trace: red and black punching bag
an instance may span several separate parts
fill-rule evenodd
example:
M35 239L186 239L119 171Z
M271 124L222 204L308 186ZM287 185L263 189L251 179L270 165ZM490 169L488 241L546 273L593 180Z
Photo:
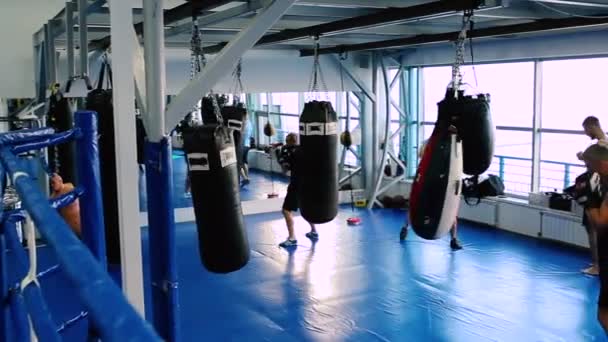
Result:
M417 235L425 239L433 240L441 238L448 233L456 219L460 203L462 166L462 145L456 132L450 128L446 123L438 121L432 134L426 146L415 177L410 196L408 213L410 224Z
M305 104L303 111L300 117L300 148L296 165L298 176L298 196L301 214L308 222L320 224L331 221L336 217L338 209L338 173L337 150L338 139L337 130L337 115L330 102L322 101L312 101Z
M242 213L236 154L231 130L223 125L211 124L207 124L200 126L187 128L184 134L184 150L188 159L189 175L191 182L191 189L197 226L199 242L199 252L203 264L210 272L219 273L229 273L240 269L247 264L250 256L249 246Z
M459 91L456 98L453 89L448 88L445 98L438 105L438 121L448 122L456 126L459 135L462 140L463 158L463 172L468 175L479 175L485 173L491 164L494 154L494 128L491 115L490 106L490 94L479 94L475 96L464 95L464 91Z

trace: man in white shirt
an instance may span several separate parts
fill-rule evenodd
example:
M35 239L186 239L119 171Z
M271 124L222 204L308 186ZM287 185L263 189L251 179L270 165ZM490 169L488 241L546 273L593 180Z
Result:
M599 275L597 240L597 230L593 223L589 220L585 209L583 216L583 225L585 226L588 236L591 253L592 261L591 265L587 268L583 269L582 272L591 275ZM582 124L585 134L593 140L597 140L597 143L601 145L608 146L607 136L601 127L598 117L593 116L589 116L583 120ZM583 152L578 152L577 156L579 160L583 161Z
M462 246L457 236L457 220L456 218L450 231L451 238L450 243L450 247L454 250L458 250L462 249ZM424 141L422 145L419 149L419 158L421 159L423 155L428 142L428 139ZM402 228L400 236L403 241L407 235L407 225L403 227Z

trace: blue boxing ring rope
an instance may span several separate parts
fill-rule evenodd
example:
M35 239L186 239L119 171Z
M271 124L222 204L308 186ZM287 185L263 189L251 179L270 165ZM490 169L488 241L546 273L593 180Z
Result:
M161 341L150 324L145 321L128 302L115 282L106 271L104 225L103 218L97 138L97 121L95 112L81 111L75 114L75 128L65 132L57 133L47 128L17 131L0 134L0 191L4 195L7 177L18 194L24 209L4 210L0 219L0 309L0 341L8 341L10 327L17 341L31 341L32 333L41 341L61 341L61 332L82 319L87 318L95 336L105 341ZM74 139L78 141L76 145L79 186L73 191L50 201L46 197L18 154L63 143ZM55 272L60 268L74 288L85 309L58 326L53 320L37 280ZM30 218L57 258L58 264L40 273L36 271L36 245L33 226L25 224L28 247L24 249L17 234L17 223L26 218ZM82 242L78 239L56 210L71 203L80 199L80 209L82 232ZM19 274L20 284L11 284L8 275L8 250L13 253L14 268Z

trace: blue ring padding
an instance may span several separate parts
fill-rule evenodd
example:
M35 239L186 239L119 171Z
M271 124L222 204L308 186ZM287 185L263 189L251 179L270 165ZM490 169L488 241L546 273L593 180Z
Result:
M30 151L37 150L48 147L61 144L72 140L80 136L80 130L77 128L49 136L46 136L42 138L27 142L18 144L12 147L13 153L17 154Z
M56 211L49 205L48 201L38 188L38 186L27 173L23 164L6 146L0 149L0 160L13 179L13 183L22 201L23 206L27 211L38 229L54 252L66 276L74 285L80 298L90 315L94 326L104 341L158 341L162 341L148 323L144 320L140 316L128 302L116 284L97 261L86 246L80 242Z
M84 192L80 197L80 216L82 231L82 240L105 271L107 269L105 235L105 226L104 222L101 183L98 142L97 115L95 111L77 111L74 116L75 126L80 130L81 135L76 146L76 154L77 176L79 182L79 186L83 188Z
M8 132L0 134L0 145L4 146L8 145L12 145L24 143L44 139L44 138L54 134L54 129L45 127L46 128L28 129Z
M37 335L41 341L61 341L60 337L57 332L50 313L43 298L40 288L35 283L31 283L23 289L23 295L28 310L30 314L31 320ZM8 245L13 252L19 269L25 271L17 276L19 279L23 278L26 274L29 267L28 257L18 238L16 230L16 222L24 218L21 213L8 214L3 223L4 233ZM29 329L29 325L26 327Z
M65 207L71 204L79 198L84 192L83 188L77 187L75 189L65 194L53 199L49 200L50 206L55 209L60 209Z
M7 260L5 237L0 233L0 341L9 341L8 333L9 321L9 316L7 310L9 290L8 288L7 271Z
M29 322L25 305L21 292L16 289L16 290L9 294L9 303L13 325L13 331L17 341L31 341Z
M153 193L157 194L148 198L148 210L150 257L150 267L152 287L152 301L154 325L160 336L167 341L180 341L179 316L180 309L179 302L178 277L175 244L175 233L173 203L172 155L170 142L167 137L163 137L160 142L145 142L146 177L146 188L148 194Z

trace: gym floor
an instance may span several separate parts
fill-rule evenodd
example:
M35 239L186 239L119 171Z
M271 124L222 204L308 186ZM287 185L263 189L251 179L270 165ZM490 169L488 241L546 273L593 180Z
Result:
M578 272L589 260L586 252L489 228L461 222L460 235L465 249L455 252L450 251L447 238L435 241L422 240L411 232L404 243L398 240L399 228L404 220L405 212L396 210L359 211L363 224L353 228L344 222L352 213L348 207L343 207L335 221L319 227L320 239L314 246L304 235L308 228L301 218L296 219L298 246L290 252L276 246L287 234L281 214L264 214L245 217L252 253L250 263L241 270L227 275L210 274L201 265L198 252L196 228L193 223L178 224L176 239L178 255L182 335L184 341L424 341L571 341L605 340L605 336L596 320L597 279ZM55 319L58 324L81 312L70 285L58 272L42 279L42 285ZM66 341L81 341L87 324L83 321L65 330ZM45 247L41 247L40 270L53 263L52 253ZM147 229L143 229L144 256L148 249ZM148 260L145 256L145 277L149 277Z

